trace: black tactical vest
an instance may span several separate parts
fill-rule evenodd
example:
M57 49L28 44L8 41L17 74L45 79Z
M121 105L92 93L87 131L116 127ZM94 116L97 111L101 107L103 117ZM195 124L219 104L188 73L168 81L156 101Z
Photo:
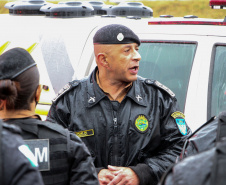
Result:
M15 126L14 125L10 125L6 124L0 119L0 185L2 184L3 174L3 169L2 154L2 133L4 129L6 129L11 132L15 134L21 135L19 134L21 134L21 130Z
M48 162L49 168L42 170L40 170L44 181L45 185L50 185L54 184L61 185L69 184L70 164L69 157L70 149L70 145L69 143L70 139L70 135L69 131L57 124L53 124L49 122L44 122L37 119L27 118L25 119L16 119L7 121L7 123L18 125L22 131L22 136L25 141L34 140L39 141L43 139L47 139L47 137L49 141L48 156L50 160ZM35 154L43 159L45 153L39 151Z

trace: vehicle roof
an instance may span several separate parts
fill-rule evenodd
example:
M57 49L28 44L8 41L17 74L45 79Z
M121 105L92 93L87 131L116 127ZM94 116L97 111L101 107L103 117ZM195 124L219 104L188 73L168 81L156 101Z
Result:
M34 32L48 32L47 28L50 29L52 28L56 30L50 30L53 31L58 31L62 29L66 29L77 25L76 29L80 30L85 28L86 29L93 29L93 27L102 25L115 23L124 24L132 26L135 31L141 33L153 33L174 34L179 35L177 34L200 35L210 35L225 36L226 26L220 25L197 25L171 24L170 21L179 21L186 22L188 21L203 22L207 21L212 22L223 22L223 19L218 19L196 18L184 18L180 17L166 18L144 18L136 20L132 19L128 19L123 17L109 18L104 18L100 16L96 16L83 18L51 18L43 16L20 16L5 14L1 14L0 17L1 17L0 21L1 25L6 25L1 28L2 29L10 27L18 28L22 28L22 26L26 26L26 31L27 33L30 29ZM165 22L164 24L160 24L148 25L150 21L151 22L160 22L158 21ZM82 25L84 27L78 27L78 25ZM170 24L166 24L167 21ZM15 32L14 28L12 31ZM183 33L180 31L183 30ZM188 28L190 29L183 29Z

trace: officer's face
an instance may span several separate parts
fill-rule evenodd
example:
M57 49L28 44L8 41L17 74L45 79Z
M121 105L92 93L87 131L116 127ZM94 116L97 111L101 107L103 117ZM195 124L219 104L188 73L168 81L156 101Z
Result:
M107 61L109 65L109 75L111 75L111 79L112 78L118 81L127 82L131 82L136 80L139 67L139 62L141 58L140 54L138 52L139 47L136 43L132 43L130 44L117 44L109 46L111 47L111 48L107 54Z

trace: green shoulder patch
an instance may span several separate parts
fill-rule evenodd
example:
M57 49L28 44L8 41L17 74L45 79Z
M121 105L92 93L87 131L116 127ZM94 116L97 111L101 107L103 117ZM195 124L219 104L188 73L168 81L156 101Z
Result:
M181 112L177 111L171 114L171 116L175 119L177 126L179 130L182 135L187 135L188 131L187 126L185 120L185 115Z

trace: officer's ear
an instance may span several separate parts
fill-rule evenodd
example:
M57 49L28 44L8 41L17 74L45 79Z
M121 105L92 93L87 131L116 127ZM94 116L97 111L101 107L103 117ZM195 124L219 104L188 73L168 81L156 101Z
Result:
M108 64L107 54L105 53L99 53L97 56L98 63L103 67L105 68L109 68L109 62Z
M0 111L3 110L6 105L6 100L0 100Z
M42 88L42 87L43 86L39 85L36 91L35 101L36 103L39 102L41 94Z

